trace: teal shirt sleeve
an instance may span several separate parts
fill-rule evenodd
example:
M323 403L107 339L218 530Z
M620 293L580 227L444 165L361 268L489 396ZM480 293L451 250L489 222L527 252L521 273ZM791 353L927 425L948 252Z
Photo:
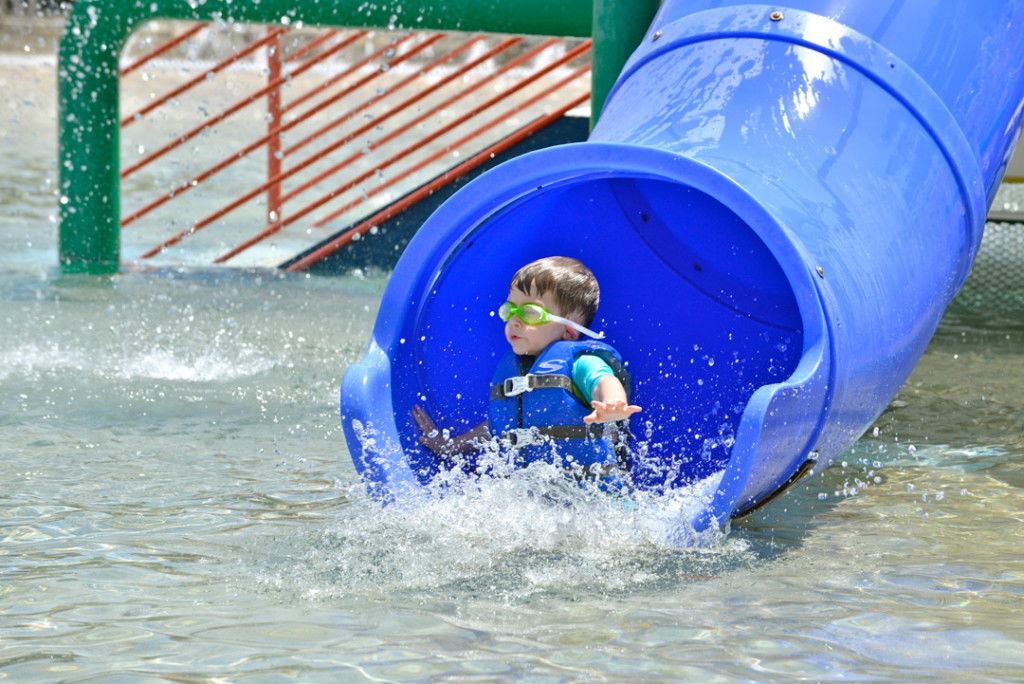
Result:
M608 363L598 356L593 354L583 354L577 358L573 365L572 372L572 381L588 406L592 403L594 389L604 377L615 375Z

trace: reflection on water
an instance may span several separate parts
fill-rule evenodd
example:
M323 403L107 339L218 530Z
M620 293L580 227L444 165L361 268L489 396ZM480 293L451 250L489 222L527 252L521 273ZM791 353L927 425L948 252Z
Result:
M6 156L24 161L0 167L5 210L0 217L0 550L3 558L0 673L14 681L206 680L247 676L308 681L374 678L395 681L459 678L722 680L1017 680L1024 667L1019 611L1024 585L1019 559L1024 458L1023 328L1019 316L953 311L896 401L847 455L767 508L736 522L728 535L693 549L665 550L650 534L651 510L555 483L538 472L467 487L456 496L382 508L368 498L345 451L337 414L338 380L368 339L385 278L308 278L257 271L161 270L99 278L54 276L53 181L52 121L8 100L0 104L0 135ZM49 90L13 91L46 106Z

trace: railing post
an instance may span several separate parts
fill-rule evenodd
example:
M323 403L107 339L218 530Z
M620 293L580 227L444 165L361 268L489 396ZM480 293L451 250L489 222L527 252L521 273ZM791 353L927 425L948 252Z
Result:
M660 5L660 0L594 0L592 34L594 43L591 106L591 127L595 126L606 98L627 60L642 40Z

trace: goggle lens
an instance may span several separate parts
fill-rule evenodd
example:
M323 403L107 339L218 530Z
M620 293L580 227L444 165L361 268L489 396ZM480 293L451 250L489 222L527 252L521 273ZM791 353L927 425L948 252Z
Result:
M549 313L545 308L537 304L527 303L521 306L517 306L512 303L507 301L500 306L497 314L502 321L507 322L514 315L518 316L524 323L531 325L539 325L547 322L547 317Z
M547 310L539 305L533 304L525 304L520 308L519 317L527 323L536 325L544 323L547 319Z
M515 315L527 325L539 325L551 322L562 323L594 339L601 339L605 336L603 332L596 332L574 321L554 314L541 305L534 303L526 303L518 307L513 302L507 301L499 307L497 314L502 321L507 322Z

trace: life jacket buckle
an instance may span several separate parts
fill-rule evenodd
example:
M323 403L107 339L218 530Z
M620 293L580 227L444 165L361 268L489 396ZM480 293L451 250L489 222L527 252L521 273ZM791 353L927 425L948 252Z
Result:
M529 445L539 443L540 439L539 430L536 428L513 428L502 435L508 441L510 446L516 447Z
M503 386L503 392L506 397L516 396L531 390L528 376L516 376L505 379Z

